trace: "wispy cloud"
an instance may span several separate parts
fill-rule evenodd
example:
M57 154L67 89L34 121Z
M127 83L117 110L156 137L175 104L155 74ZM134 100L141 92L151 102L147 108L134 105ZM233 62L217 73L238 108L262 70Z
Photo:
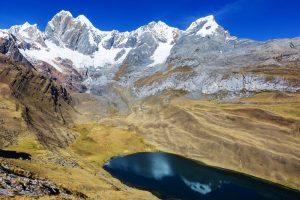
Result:
M255 12L255 10L258 10L267 5L273 2L271 1L273 0L237 0L233 2L228 4L227 4L220 9L214 12L213 14L218 17L223 17L227 15L230 15L243 12L243 11L247 11L252 10L250 11Z
M234 0L229 3L222 6L218 8L215 7L217 6L211 6L208 8L202 8L196 12L191 14L194 14L192 15L183 17L176 21L176 24L180 27L182 27L187 28L190 24L191 23L201 17L203 17L209 15L213 15L219 20L228 16L244 15L243 14L242 12L248 12L250 11L255 12L257 8L258 9L267 4L272 2L272 0Z
M225 15L229 13L231 13L231 14L239 11L243 9L243 7L247 1L248 0L237 0L237 1L227 4L220 9L213 13L215 16L220 17Z
M179 20L181 21L177 21L177 24L182 27L188 27L190 24L192 22L198 19L198 18L206 16L211 14L215 16L216 17L220 18L228 14L232 14L241 11L246 4L249 3L249 0L236 0L223 6L219 9L214 11L212 8L213 7L206 9L208 8L199 11L196 15L189 16L183 17ZM255 1L256 0L251 0L251 2Z

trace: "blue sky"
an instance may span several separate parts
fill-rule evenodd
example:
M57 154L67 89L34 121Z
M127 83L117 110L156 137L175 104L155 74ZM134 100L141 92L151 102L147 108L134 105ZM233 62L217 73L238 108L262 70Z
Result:
M211 14L215 15L217 22L230 32L233 35L240 37L261 40L286 37L296 37L300 36L300 0L105 0L8 0L2 0L0 8L0 28L6 28L16 24L22 24L26 21L33 23L37 23L40 29L44 30L47 22L51 19L53 15L63 9L68 10L75 16L82 14L88 17L93 24L98 28L102 30L110 30L114 29L122 31L131 30L150 22L160 20L165 22L169 25L182 29L186 29L190 23L199 18Z

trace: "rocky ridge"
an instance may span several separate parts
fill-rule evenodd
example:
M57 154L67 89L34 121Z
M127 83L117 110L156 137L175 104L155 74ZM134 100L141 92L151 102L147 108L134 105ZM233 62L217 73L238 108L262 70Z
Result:
M68 130L66 126L73 122L69 115L73 112L72 103L72 99L68 91L63 87L54 81L35 71L35 69L20 62L13 61L6 56L0 55L0 83L9 88L7 94L12 99L17 102L16 110L22 110L22 119L26 124L27 128L35 132L41 143L42 143L51 147L65 146L73 141L74 137ZM14 135L12 139L16 139L17 135ZM6 139L10 140L10 136Z

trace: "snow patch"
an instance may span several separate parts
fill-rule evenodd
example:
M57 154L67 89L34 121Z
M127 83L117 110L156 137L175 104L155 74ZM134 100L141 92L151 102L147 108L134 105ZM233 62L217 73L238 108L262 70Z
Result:
M103 66L107 64L118 64L122 62L124 60L130 49L131 48L124 48L125 52L123 56L116 61L115 62L115 58L117 55L122 49L123 48L115 48L107 49L101 46L99 46L99 50L98 51L94 53L94 66Z
M172 50L173 45L172 45L168 43L159 43L159 45L156 49L152 56L151 55L151 59L154 61L148 66L156 66L154 65L165 63L167 59L170 54L171 48Z
M47 48L41 48L40 50L32 49L21 50L21 53L30 59L34 58L34 59L43 61L55 67L58 71L63 72L62 68L59 65L55 60L57 58L67 59L71 60L73 64L76 69L81 69L92 66L95 67L102 67L106 65L114 65L121 63L125 58L130 49L129 48L125 49L124 55L116 61L114 60L116 56L122 49L117 48L107 49L100 47L100 49L91 56L83 54L77 51L71 50L71 49L58 46L50 41L46 40L45 44L47 45Z
M43 48L39 50L32 49L28 50L21 50L21 53L24 55L28 58L34 58L34 59L43 61L51 65L57 69L58 71L63 72L62 68L61 68L57 62L55 62L55 58L57 58L68 59L72 61L74 66L77 68L79 68L91 65L91 57L72 50L67 48L60 47L56 45L50 41L45 42L48 48Z

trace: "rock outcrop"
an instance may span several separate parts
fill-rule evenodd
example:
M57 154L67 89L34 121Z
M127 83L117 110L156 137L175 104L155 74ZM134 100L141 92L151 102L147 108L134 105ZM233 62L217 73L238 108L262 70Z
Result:
M14 167L4 162L1 162L0 167L0 195L8 198L12 198L16 196L25 196L33 198L43 197L47 196L65 199L86 199L86 196L84 194L77 192L68 190L68 189L58 186L54 183L48 180L42 180L35 177L35 175L28 171Z
M19 49L20 47L17 42L18 39L12 34L9 33L5 31L0 30L0 53L8 56L14 61L22 62L23 63L27 65L32 66L31 64L24 56L20 51Z

